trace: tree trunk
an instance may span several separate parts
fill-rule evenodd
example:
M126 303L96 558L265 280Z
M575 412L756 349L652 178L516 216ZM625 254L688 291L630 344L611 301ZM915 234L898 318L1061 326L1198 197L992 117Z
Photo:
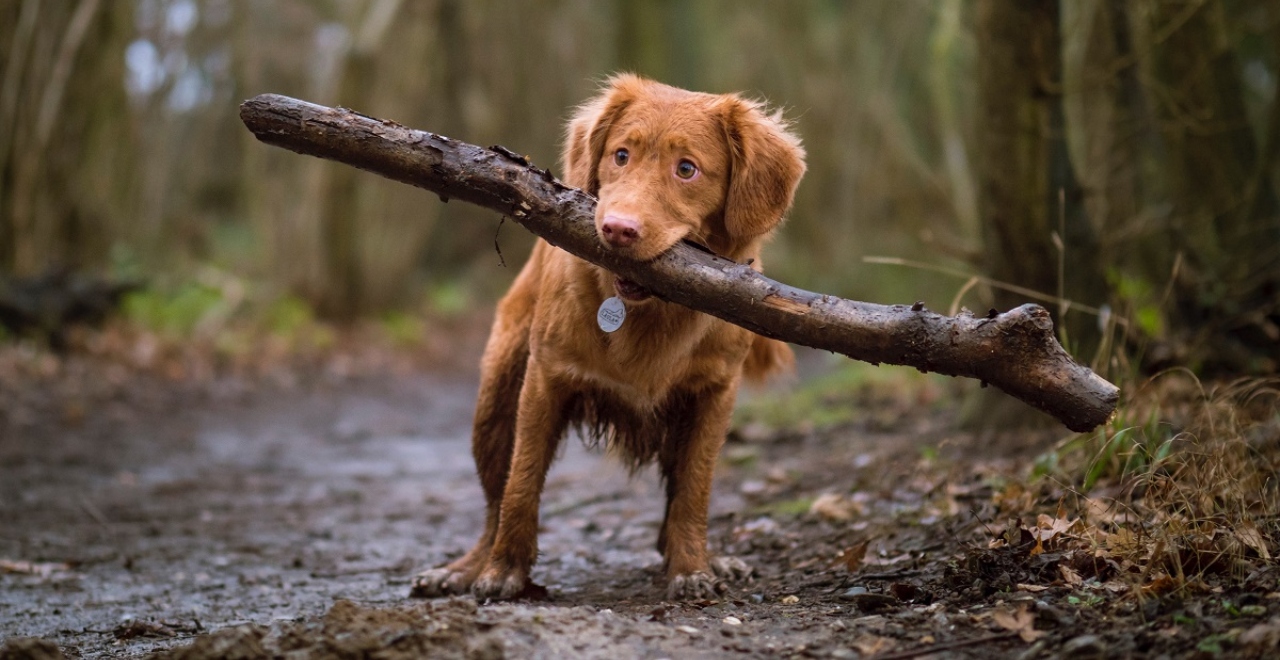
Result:
M1097 238L1085 215L1082 190L1076 178L1068 152L1062 98L1062 64L1058 1L1038 0L1012 3L1001 0L978 0L977 15L979 123L982 137L977 147L979 202L988 275L997 281L1008 282L1063 298L1053 316L1061 334L1079 357L1091 358L1100 338L1095 318L1070 311L1070 300L1096 307L1106 300L1106 288L1097 259ZM998 309L1015 305L1016 295L1005 291L994 292Z
M1084 214L1083 195L1073 170L1066 141L1059 8L1057 0L977 0L976 17L979 140L976 149L978 202L987 275L997 281L1016 284L1060 298L1053 313L1060 339L1083 360L1094 358L1100 338L1095 318L1070 310L1072 301L1098 308L1107 296L1097 259L1097 240ZM1007 400L984 391L968 402L961 416L964 426L986 428L1034 423L1020 408L1010 409ZM993 292L998 309L1015 305L1016 295L999 289Z
M0 128L0 269L31 276L54 267L100 266L104 261L116 221L123 214L131 194L131 124L124 90L123 51L128 39L132 8L129 4L83 0L73 3L45 3L29 0L7 4L0 12Z
M242 103L241 119L263 142L345 163L436 192L444 199L455 198L502 212L556 246L641 284L660 298L708 313L763 335L841 353L866 362L910 365L918 369L981 379L1058 418L1071 429L1085 432L1105 422L1114 411L1119 390L1089 370L1073 362L1054 338L1049 313L1036 305L1023 305L1004 314L941 316L916 305L883 306L851 301L796 289L766 278L747 265L732 262L682 243L649 262L635 261L603 247L594 230L594 198L557 182L547 171L531 167L524 158L499 147L486 149L343 110L323 107L276 95L263 95Z
M1157 355L1172 363L1189 364L1203 373L1275 372L1279 364L1275 348L1280 340L1280 205L1265 169L1275 164L1261 158L1245 109L1240 64L1226 37L1220 0L1195 3L1148 1L1140 5L1152 79L1155 121L1161 127L1164 155L1162 172L1173 208L1166 228L1183 263L1173 284L1174 306L1166 312L1172 332L1173 349Z

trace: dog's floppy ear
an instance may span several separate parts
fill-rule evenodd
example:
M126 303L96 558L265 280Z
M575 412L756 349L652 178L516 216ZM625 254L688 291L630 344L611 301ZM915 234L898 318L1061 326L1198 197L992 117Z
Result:
M766 114L761 103L733 97L725 106L722 118L731 160L731 177L725 211L725 225L728 232L737 238L751 238L765 234L777 226L792 203L797 186L806 169L805 152L798 137L791 132L778 113Z
M598 170L610 129L636 97L646 81L632 74L621 74L610 78L599 95L578 107L568 125L562 160L566 184L580 188L590 194L597 195L599 187Z

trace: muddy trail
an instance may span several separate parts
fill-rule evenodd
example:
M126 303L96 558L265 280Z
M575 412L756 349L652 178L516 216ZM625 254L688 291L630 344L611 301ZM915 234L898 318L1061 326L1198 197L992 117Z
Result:
M102 393L35 388L5 402L0 453L0 618L0 657L315 657L640 658L787 657L1094 657L1215 655L1244 633L1280 636L1264 622L1278 614L1273 571L1239 593L1140 599L1124 598L1107 563L1074 551L1037 553L991 543L1009 525L992 504L1003 476L1017 474L1061 432L981 438L955 431L953 405L936 392L857 401L862 412L831 426L778 429L751 422L734 431L717 475L711 522L712 551L738 556L758 573L713 602L667 603L655 543L662 512L661 491L652 469L631 476L618 462L569 441L551 473L544 498L536 581L551 589L546 601L491 604L464 598L426 601L407 598L414 573L455 557L471 545L481 523L481 496L470 455L468 433L476 386L474 372L456 371L375 377L298 378L285 385L252 385L225 379L194 388L142 379ZM1236 617L1218 611L1230 596Z

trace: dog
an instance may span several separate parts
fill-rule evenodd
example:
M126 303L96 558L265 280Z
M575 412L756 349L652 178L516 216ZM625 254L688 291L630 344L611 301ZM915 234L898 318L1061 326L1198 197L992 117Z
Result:
M422 598L472 592L479 599L512 599L546 594L529 576L537 554L538 509L546 475L567 428L576 427L588 441L601 442L635 468L656 461L665 486L666 512L656 545L663 558L670 600L709 598L725 589L725 579L749 576L750 568L736 558L710 558L707 546L708 509L715 464L727 433L737 391L743 378L755 381L794 366L790 347L702 313L657 299L642 287L540 240L499 306L481 364L481 382L473 428L473 453L486 501L485 529L474 547L458 560L416 576L412 593ZM759 102L739 96L691 92L628 74L610 77L600 94L578 108L568 125L562 162L566 182L598 198L594 226L604 247L640 260L650 260L683 240L695 242L720 255L759 269L761 247L786 214L806 168L802 143L782 119ZM607 332L602 304L609 303L626 313L621 325Z

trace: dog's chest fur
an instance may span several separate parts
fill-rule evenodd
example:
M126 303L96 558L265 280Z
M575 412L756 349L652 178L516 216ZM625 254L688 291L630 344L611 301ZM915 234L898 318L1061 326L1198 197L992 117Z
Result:
M744 331L714 318L659 299L628 307L626 319L617 332L605 333L596 325L595 313L609 290L595 286L577 288L572 282L599 282L594 278L568 278L567 289L554 293L544 290L540 303L549 305L543 312L576 319L571 323L558 323L559 332L535 338L540 361L555 365L558 382L573 392L568 405L568 418L590 442L603 442L635 467L654 459L668 442L678 442L680 430L697 411L697 402L708 389L736 386L746 343L731 335Z

